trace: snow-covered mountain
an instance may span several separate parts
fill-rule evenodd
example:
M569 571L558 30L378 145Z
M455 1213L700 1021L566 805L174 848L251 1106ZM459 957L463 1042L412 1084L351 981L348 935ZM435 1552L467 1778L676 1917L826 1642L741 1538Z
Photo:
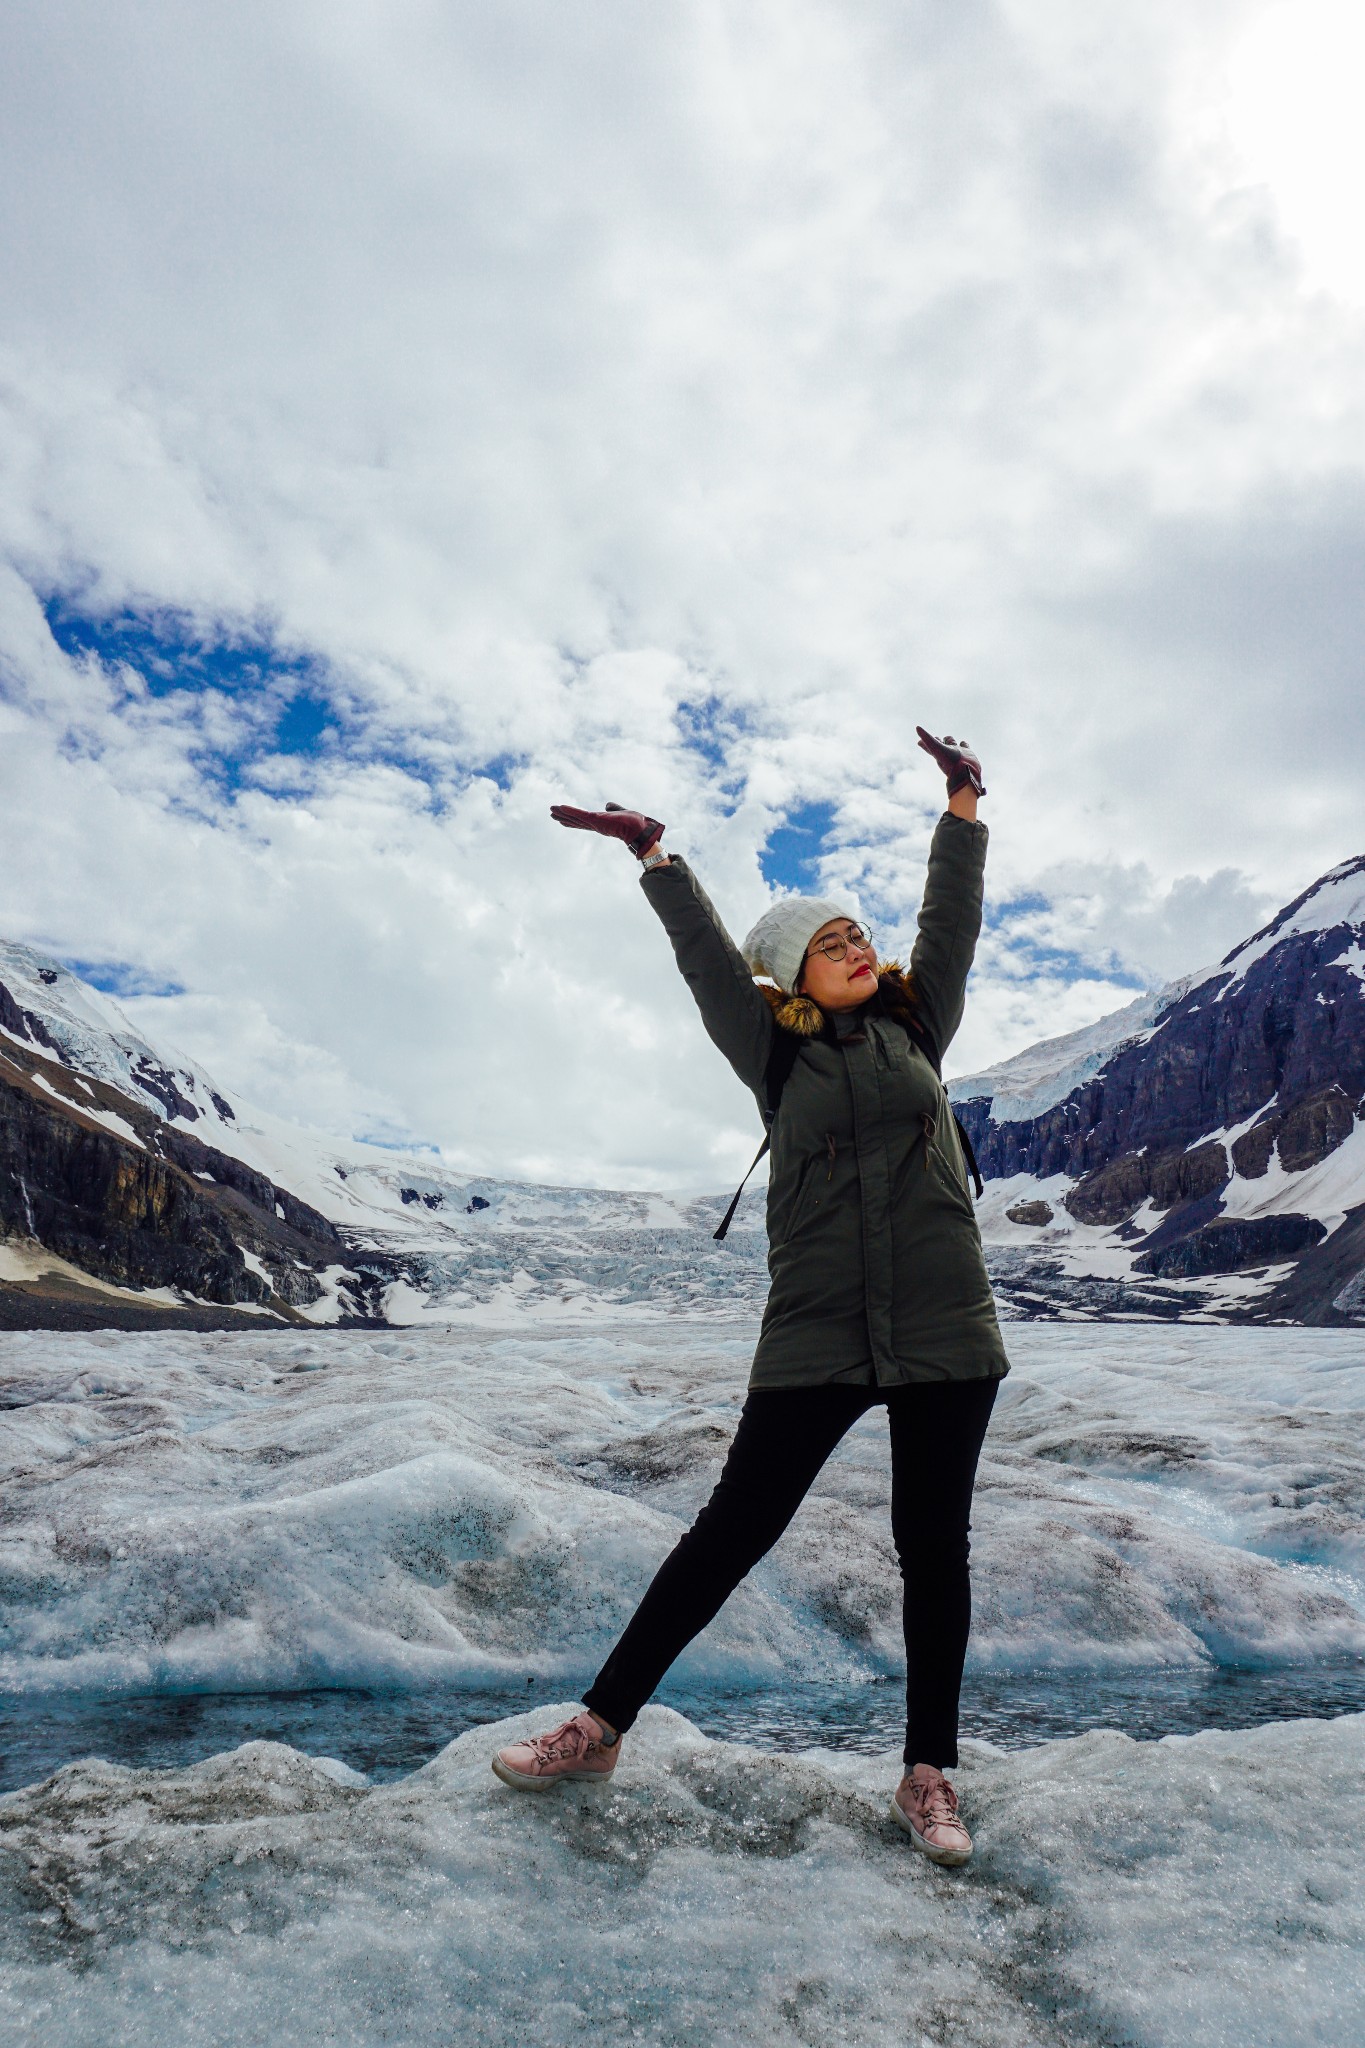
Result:
M533 1186L458 1173L433 1156L335 1140L260 1112L225 1091L192 1060L151 1045L115 1003L56 961L22 945L0 944L0 1322L151 1324L188 1318L200 1326L262 1316L282 1321L418 1323L461 1315L621 1310L649 1302L695 1311L751 1314L764 1292L761 1194L747 1198L725 1247L711 1242L723 1195L689 1201L656 1194Z
M292 1322L430 1322L666 1310L727 1316L754 1314L766 1294L761 1189L749 1193L723 1246L710 1238L725 1193L696 1198L527 1185L461 1174L436 1157L322 1137L250 1108L190 1060L151 1045L112 1000L30 947L0 944L0 1324ZM1004 1314L1365 1322L1365 856L1334 869L1215 967L1185 977L1094 1024L951 1084L988 1181L979 1214Z
M1088 1281L1138 1289L1126 1307L1167 1312L1185 1293L1206 1306L1238 1304L1269 1319L1328 1321L1365 1319L1365 856L1331 870L1217 965L1140 999L1089 1029L1038 1045L986 1072L956 1080L950 1090L990 1184L980 1214L998 1270L1017 1279L1025 1268L1043 1292Z

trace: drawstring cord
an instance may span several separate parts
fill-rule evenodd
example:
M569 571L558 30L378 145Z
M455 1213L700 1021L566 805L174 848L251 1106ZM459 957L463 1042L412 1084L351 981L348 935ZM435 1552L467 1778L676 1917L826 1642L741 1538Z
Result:
M930 1165L930 1154L929 1149L936 1132L936 1117L928 1112L921 1112L920 1118L924 1135L924 1170L928 1172Z

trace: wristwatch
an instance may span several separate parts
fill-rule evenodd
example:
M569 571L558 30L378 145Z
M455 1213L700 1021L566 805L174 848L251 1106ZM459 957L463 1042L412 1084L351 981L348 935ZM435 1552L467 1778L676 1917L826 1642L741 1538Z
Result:
M657 846L644 856L640 863L643 870L647 871L651 869L668 863L670 856L664 852Z

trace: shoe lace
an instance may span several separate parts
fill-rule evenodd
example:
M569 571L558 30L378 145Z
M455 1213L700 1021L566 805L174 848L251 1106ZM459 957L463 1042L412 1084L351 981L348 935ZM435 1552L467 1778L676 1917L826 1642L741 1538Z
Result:
M591 1741L580 1720L573 1718L542 1736L533 1738L528 1745L541 1763L573 1758L583 1754L591 1745Z
M926 1784L922 1781L915 1781L922 1804L926 1825L961 1828L962 1824L958 1816L958 1799L955 1790L946 1779L938 1778Z

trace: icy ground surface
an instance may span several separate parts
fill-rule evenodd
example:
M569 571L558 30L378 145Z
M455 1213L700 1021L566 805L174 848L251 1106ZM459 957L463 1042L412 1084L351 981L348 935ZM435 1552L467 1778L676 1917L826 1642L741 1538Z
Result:
M979 1848L966 1872L932 1870L888 1819L899 1633L883 1419L873 1414L850 1436L779 1548L686 1659L677 1683L748 1739L715 1742L665 1706L646 1710L612 1785L517 1796L487 1769L493 1744L560 1714L711 1483L736 1415L754 1332L672 1319L584 1328L240 1336L8 1335L0 1343L0 1689L34 1722L111 1713L201 1715L226 1752L165 1772L84 1759L0 1800L0 2038L21 2048L270 2048L440 2044L855 2044L859 2047L1334 2048L1365 2037L1365 1715L1140 1742L1108 1730L1019 1750L968 1744L958 1778ZM1342 1705L1365 1644L1365 1346L1353 1332L1020 1325L983 1465L975 1539L978 1620L971 1687L995 1702L1000 1738L1053 1687L1148 1704L1247 1685L1281 1714L1331 1670ZM466 1733L409 1776L362 1777L333 1757L316 1687L399 1688L383 1705L439 1741L431 1708L462 1689L470 1713L530 1679L533 1714ZM234 1747L233 1701L272 1686L298 1703L274 1713L296 1739ZM845 1700L853 1749L792 1749L805 1699ZM736 1694L762 1687L743 1721Z
M488 1771L488 1750L525 1724L467 1733L416 1775L383 1787L283 1746L257 1742L179 1773L135 1773L88 1761L0 1802L0 2031L9 2043L61 2048L394 2043L661 2043L671 2048L847 2042L866 2048L1035 2048L1035 2044L1125 2044L1125 2048L1335 2048L1364 2036L1365 1721L1361 1717L1143 1743L1105 1732L1010 1755L975 1747L957 1776L978 1844L969 1869L942 1873L917 1857L886 1811L897 1761L818 1752L783 1757L706 1739L679 1715L648 1708L610 1786L564 1787L541 1799L509 1792Z
M5 1335L0 1350L0 1694L118 1694L372 1686L583 1684L713 1482L736 1418L754 1334L673 1320L542 1332ZM975 1517L974 1667L998 1671L1339 1663L1365 1654L1365 1348L1356 1332L1020 1324L983 1459ZM899 1580L890 1535L885 1417L873 1411L829 1463L785 1538L676 1669L679 1684L855 1683L900 1672Z

